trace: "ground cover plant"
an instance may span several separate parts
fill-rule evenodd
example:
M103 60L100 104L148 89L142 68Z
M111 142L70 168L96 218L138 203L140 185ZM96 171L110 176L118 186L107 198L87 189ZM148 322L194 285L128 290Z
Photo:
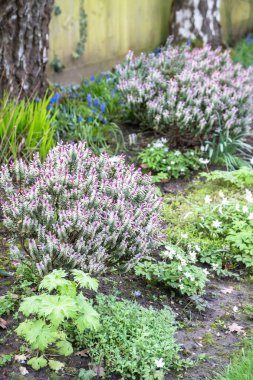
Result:
M7 163L22 157L26 160L30 160L35 152L39 152L41 159L45 158L48 152L55 144L54 133L55 135L55 122L56 112L50 112L49 109L54 98L46 96L43 100L38 98L29 101L21 100L11 100L7 95L2 99L0 101L0 149L1 153L0 158L1 163Z
M41 274L45 274L51 271L62 267L71 268L77 267L89 272L97 273L106 271L109 267L123 265L128 270L145 255L149 254L157 247L161 233L161 223L159 217L160 200L157 196L149 176L143 174L132 166L126 165L122 157L118 157L116 162L107 155L96 156L87 148L85 143L81 142L77 144L59 145L51 151L42 164L37 155L29 165L21 160L9 166L3 166L0 175L1 188L4 194L5 201L2 205L3 209L5 226L11 234L12 252L17 259L28 260L36 265L37 271Z
M95 364L105 368L106 374L106 378L110 378L110 374L117 373L123 378L129 378L134 379L138 378L145 379L164 379L165 373L177 363L179 349L174 336L176 330L174 317L170 309L165 309L158 311L151 308L144 308L138 305L128 301L118 301L115 297L99 296L97 299L97 304L96 309L101 317L101 329L96 332L89 332L82 334L77 334L76 338L80 348L85 347L89 347L89 353Z
M193 173L198 170L205 168L209 162L209 159L203 157L203 152L190 149L184 152L177 150L169 150L168 143L164 137L150 144L144 149L139 153L139 159L141 163L143 168L151 170L153 174L153 181L158 182L162 180L168 180L172 178L189 177Z
M160 50L159 54L142 54L136 57L130 51L124 64L117 66L117 72L119 79L118 88L127 106L128 116L136 123L153 129L158 132L166 134L170 142L175 145L189 144L194 145L203 145L211 160L215 162L223 161L230 167L238 166L241 159L236 159L235 154L247 154L252 148L244 142L251 128L252 112L252 82L253 78L252 69L243 69L240 64L233 64L228 51L223 52L219 50L213 51L208 47L193 50L183 47L173 47L169 40L165 47Z
M244 176L245 168L228 174L224 173L223 180L221 172L214 172L209 175L205 174L210 182L205 185L202 181L189 196L184 199L179 198L165 209L166 218L170 219L175 210L178 216L176 221L172 222L168 231L168 235L174 244L179 244L184 250L190 244L199 246L198 256L201 262L209 264L215 270L231 269L242 264L251 271L253 262L252 257L252 215L252 202L253 204L252 191L244 186L250 184L250 180L252 173L252 169L247 169L248 176ZM221 188L220 182L230 183L230 186ZM245 184L243 180L245 177Z

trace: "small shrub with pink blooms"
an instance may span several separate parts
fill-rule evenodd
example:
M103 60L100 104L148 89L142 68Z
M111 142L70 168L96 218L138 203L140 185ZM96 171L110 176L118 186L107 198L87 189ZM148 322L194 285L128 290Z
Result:
M127 107L128 116L136 123L166 134L172 144L179 146L183 144L194 145L203 145L213 161L225 160L228 166L237 166L239 161L233 158L236 153L249 152L251 148L244 141L252 126L253 110L252 102L253 96L253 68L243 69L241 65L232 63L229 51L213 50L209 47L191 50L186 47L173 47L169 41L159 54L142 54L135 57L132 52L128 53L125 63L116 67L119 80L118 88L122 95Z
M126 165L122 156L111 159L106 153L95 157L82 141L76 144L60 145L51 150L43 164L37 155L28 165L22 159L9 166L3 166L0 172L0 188L3 192L5 199L3 203L4 223L12 237L11 249L17 258L35 263L39 274L43 275L54 269L61 268L79 268L86 272L95 273L105 272L110 266L122 266L126 271L134 266L142 257L150 254L159 244L161 225L159 217L160 201L152 184L150 176L144 175L133 167Z

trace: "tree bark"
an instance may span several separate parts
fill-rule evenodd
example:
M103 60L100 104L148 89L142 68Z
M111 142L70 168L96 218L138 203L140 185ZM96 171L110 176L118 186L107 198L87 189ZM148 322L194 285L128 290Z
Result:
M196 39L201 39L205 45L210 44L215 47L216 47L222 44L222 39L220 21L220 0L174 0L172 26L170 31L175 40L177 41L189 39L193 40Z
M34 96L35 94L42 95L46 89L47 85L45 70L48 59L48 42L49 24L53 7L54 0L0 0L0 96L6 90L11 96L28 97Z

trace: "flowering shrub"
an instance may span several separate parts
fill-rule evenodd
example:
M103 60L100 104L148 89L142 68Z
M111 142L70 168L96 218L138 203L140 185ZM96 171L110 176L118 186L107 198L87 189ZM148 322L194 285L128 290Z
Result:
M163 379L168 370L176 366L180 361L178 353L179 349L174 337L176 330L174 316L169 308L165 308L161 310L156 310L152 308L145 308L135 303L128 301L118 301L113 297L99 295L97 298L97 303L94 307L100 315L101 329L97 331L86 331L82 334L75 334L77 344L80 348L89 347L89 355L97 366L102 366L105 370L106 378L111 378L111 374L116 374L125 379Z
M85 143L81 142L77 144L59 145L51 151L43 164L36 156L30 164L26 164L21 160L8 167L4 166L0 173L0 187L4 191L6 200L3 204L4 220L5 225L13 236L12 251L20 257L34 261L40 274L45 274L54 268L65 267L78 267L85 271L94 272L103 272L111 265L126 264L126 269L130 268L142 257L157 247L161 226L158 215L160 200L155 194L155 190L150 183L150 177L142 174L132 166L126 166L122 157L112 160L106 154L96 157L85 147Z
M117 66L117 73L119 77L118 88L128 106L129 115L134 120L142 125L149 126L158 131L166 132L172 142L176 145L183 143L198 144L202 143L212 159L217 160L221 158L226 159L229 165L237 164L230 157L239 149L246 150L251 148L242 141L252 124L253 69L243 69L240 64L234 65L230 57L229 51L221 52L221 50L212 51L210 47L191 50L180 47L174 47L168 42L159 54L145 54L135 57L132 52L128 53L125 64Z
M196 266L197 256L199 253L199 246L188 246L188 251L186 254L183 250L176 246L171 245L167 245L161 255L161 261L152 260L146 260L137 264L135 271L137 275L141 275L149 281L153 281L162 283L170 287L178 290L181 294L190 296L199 293L203 292L207 279L208 272L206 270Z
M169 151L167 144L167 140L163 138L151 144L146 148L139 154L139 158L142 164L144 164L147 168L151 170L158 175L153 176L154 181L161 179L166 179L184 177L190 176L191 172L202 169L209 163L209 160L204 158L200 151L188 150L184 153L177 150L173 151Z

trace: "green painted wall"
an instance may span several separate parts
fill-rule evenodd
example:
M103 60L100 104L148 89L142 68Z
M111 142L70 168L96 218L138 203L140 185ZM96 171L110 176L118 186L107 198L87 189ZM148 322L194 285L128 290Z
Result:
M96 71L102 68L109 68L114 63L118 61L131 49L137 52L145 50L153 49L166 40L168 33L170 13L172 0L84 0L85 11L88 16L88 35L84 54L79 60L73 60L72 53L75 49L79 39L79 12L80 0L56 0L56 5L60 6L62 13L58 16L53 16L50 27L50 42L49 63L56 54L68 69L75 67L77 71L85 66L88 71Z
M221 9L220 7L222 29L223 39L226 44L232 43L237 41L240 37L244 36L248 32L253 32L253 0L221 0Z

